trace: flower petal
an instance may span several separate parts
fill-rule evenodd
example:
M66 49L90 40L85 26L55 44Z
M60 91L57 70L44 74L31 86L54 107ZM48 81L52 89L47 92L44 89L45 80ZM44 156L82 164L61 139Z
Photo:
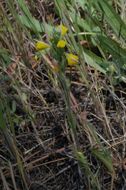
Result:
M62 36L63 36L67 33L68 29L67 27L61 24L61 25L58 26L58 27L60 30Z
M35 45L35 47L37 51L46 49L50 47L49 44L46 43L42 41L38 41Z
M66 56L68 63L69 66L77 65L79 61L79 57L78 56L71 53L69 54L66 55Z
M60 48L64 48L66 45L66 41L64 40L59 40L57 44L57 47Z

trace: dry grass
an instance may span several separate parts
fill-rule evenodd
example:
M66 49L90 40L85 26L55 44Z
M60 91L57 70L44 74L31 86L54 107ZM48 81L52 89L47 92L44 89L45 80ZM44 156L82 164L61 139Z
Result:
M125 72L125 61L126 53L124 36L126 35L125 24L125 1L112 2L115 10L113 14L118 13L119 18L115 20L117 27L107 18L107 14L101 11L95 3L87 4L92 9L82 9L80 0L76 5L74 0L70 6L71 1L64 1L61 5L59 1L25 1L27 7L22 0L15 1L10 0L0 3L0 23L2 27L0 33L0 139L0 189L11 190L20 190L24 189L35 190L43 189L44 190L78 190L87 189L120 190L126 188L126 129L125 127L126 119L125 115L126 111ZM36 40L42 40L50 42L50 35L54 26L56 26L62 21L68 28L70 32L65 36L68 43L67 51L78 54L79 58L79 64L74 67L65 67L62 73L55 73L51 68L58 62L49 51L45 54L39 55L34 46ZM117 36L118 26L120 17L122 18L123 28ZM33 58L36 53L41 58L37 61ZM74 10L78 12L77 16L74 20ZM80 19L79 14L83 20L76 20ZM110 9L109 16L112 14Z

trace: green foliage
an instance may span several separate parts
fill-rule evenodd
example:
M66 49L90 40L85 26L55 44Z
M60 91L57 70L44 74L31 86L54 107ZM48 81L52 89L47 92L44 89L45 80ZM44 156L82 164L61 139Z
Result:
M76 152L76 156L78 161L79 161L81 167L84 171L86 176L88 179L89 183L91 183L91 188L93 188L95 190L100 190L100 185L98 181L97 176L94 175L90 168L90 164L89 164L87 159L82 152Z
M51 34L53 31L53 26L50 25L46 23L41 23L36 19L32 16L24 0L18 0L17 3L18 3L21 10L23 14L21 17L21 15L17 15L22 24L27 27L32 31L36 33L40 33L47 32L49 34Z
M125 47L126 47L125 41L126 37L126 25L121 18L115 11L110 3L104 0L102 1L99 0L95 1L90 0L90 1L83 1L76 0L78 1L71 2L63 3L56 1L57 7L57 8L62 7L63 12L61 13L63 18L68 18L68 14L70 16L72 20L72 24L76 31L77 28L79 33L83 36L77 35L80 40L88 40L92 45L90 46L94 46L98 48L101 54L101 56L98 55L93 52L89 46L89 49L83 48L83 52L85 59L86 63L93 67L97 70L109 76L109 73L111 73L111 65L115 64L115 70L113 73L113 78L120 78L121 74L124 75L125 71L124 67L125 63L126 55L126 51ZM75 9L75 5L76 6L84 11L84 15L81 16L80 12ZM109 60L109 56L111 56L111 61ZM71 25L69 20L69 22L69 28ZM90 35L87 35L89 31ZM64 11L66 8L66 12Z
M114 170L111 157L110 154L110 152L106 149L102 147L103 148L99 147L101 148L97 147L99 148L94 148L93 147L92 152L95 156L97 158L103 163L111 174L114 174Z
M0 61L4 66L8 66L11 62L11 56L9 52L4 48L1 48L0 51Z
M122 19L120 17L115 11L111 5L109 5L109 3L105 0L95 0L97 1L93 1L93 2L96 6L99 11L101 11L101 12L105 18L107 22L113 30L115 34L116 34L118 38L122 37L125 41L126 37L126 26Z

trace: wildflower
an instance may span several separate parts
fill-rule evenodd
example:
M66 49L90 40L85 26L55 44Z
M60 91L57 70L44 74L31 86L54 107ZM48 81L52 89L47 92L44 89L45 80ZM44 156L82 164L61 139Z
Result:
M62 36L63 36L67 33L68 29L67 27L61 24L61 25L58 26L58 27L60 30Z
M66 41L64 40L59 40L57 44L57 47L60 48L64 48L66 45Z
M42 50L44 50L50 47L49 44L46 43L41 41L38 41L35 45L35 47L37 51Z
M78 64L79 59L78 56L71 53L69 54L66 55L66 56L68 63L69 66L72 66Z

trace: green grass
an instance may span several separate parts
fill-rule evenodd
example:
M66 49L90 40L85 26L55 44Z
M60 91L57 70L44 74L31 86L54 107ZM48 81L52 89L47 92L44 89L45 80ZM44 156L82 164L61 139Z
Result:
M69 153L65 154L67 160L72 154L72 158L78 165L80 178L87 189L116 189L118 174L115 165L119 168L124 166L122 164L125 157L125 109L126 55L126 8L125 1L87 0L82 1L80 0L48 1L42 5L39 0L26 2L25 0L17 0L14 4L13 0L9 0L0 4L0 21L3 27L0 30L0 97L0 132L4 149L7 143L7 152L5 156L5 166L0 168L1 180L5 189L13 187L15 189L30 189L32 183L30 180L30 172L36 167L35 163L42 158L48 158L51 153L57 151L52 149L53 139L49 138L45 139L50 133L48 129L39 131L37 128L40 122L45 123L39 117L44 111L46 121L48 117L48 111L54 118L53 108L57 114L63 114L64 125L61 127L65 136L68 140L68 144ZM27 139L23 146L23 138L20 144L18 139L22 133L25 134L34 133L37 144L25 152L27 144ZM57 99L60 103L62 111L57 113L59 109L58 104L53 101L50 103L45 95L52 87ZM78 56L79 60L73 67L68 66L67 53L71 53ZM38 52L35 48L36 41L43 41L49 44L50 48ZM68 28L68 31L63 37L57 27L61 23ZM32 157L32 150L37 150L36 146L41 146L39 152L41 156L36 159ZM60 39L66 40L67 44L65 48L58 48L57 44ZM8 179L5 170L11 172L11 183ZM53 173L50 177L43 178L43 183L53 177ZM105 177L109 179L108 186L103 182ZM14 125L18 125L18 135L16 135L17 131ZM79 93L76 97L76 91L79 87ZM50 160L46 160L43 164L50 162ZM82 91L83 87L85 89L84 96ZM34 60L36 55L39 60ZM26 162L31 158L30 163ZM58 121L53 125L58 125ZM120 145L124 147L120 150ZM44 148L44 153L40 151ZM31 152L28 156L26 152ZM16 179L20 175L17 183ZM59 171L61 174L64 169ZM79 99L83 96L83 100ZM61 158L58 158L59 163ZM57 183L57 190L59 188ZM45 136L43 135L47 131ZM23 151L20 147L23 147Z

